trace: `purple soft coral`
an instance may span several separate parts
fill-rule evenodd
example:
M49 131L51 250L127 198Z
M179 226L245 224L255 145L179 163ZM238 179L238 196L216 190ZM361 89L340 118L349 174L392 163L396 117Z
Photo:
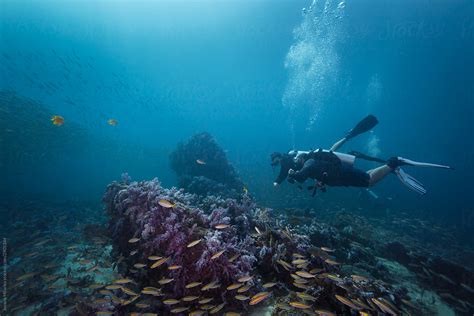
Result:
M250 213L253 204L246 201L243 205L234 200L213 199L213 208L207 207L207 214L199 207L192 206L197 204L195 196L185 193L181 190L162 188L157 178L151 181L111 183L104 197L106 209L111 218L110 226L115 242L115 249L125 257L129 267L138 262L147 263L150 256L170 257L169 261L158 268L143 270L136 275L141 286L156 286L161 278L172 278L173 282L163 286L162 290L172 292L173 296L194 295L199 289L188 289L185 285L194 282L201 282L205 284L216 280L224 286L236 281L237 276L251 274L256 260L254 255L257 251L252 238L248 236L248 222L241 219ZM160 205L160 200L167 200L175 204L172 208L167 208ZM218 224L227 224L232 225L224 230L217 230L213 227ZM133 237L141 238L138 243L132 244L127 241ZM192 247L186 247L189 243L199 239L203 241ZM138 250L137 257L127 257L132 250ZM170 265L182 267L174 270L166 269ZM129 274L134 271L124 269L123 274ZM219 251L224 251L222 255L213 257ZM245 227L241 226L241 222L245 222ZM238 254L238 258L230 259Z

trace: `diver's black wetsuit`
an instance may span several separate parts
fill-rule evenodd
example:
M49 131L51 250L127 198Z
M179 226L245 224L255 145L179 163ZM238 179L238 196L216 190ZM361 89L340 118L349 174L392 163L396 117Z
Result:
M331 186L344 186L367 187L369 186L370 177L369 174L362 170L353 167L342 162L340 158L335 154L331 152L315 151L316 152L311 152L305 157L305 161L301 169L296 171L293 173L288 175L290 183L295 181L302 183L306 181L309 178L317 180L323 184ZM280 173L283 171L283 164Z

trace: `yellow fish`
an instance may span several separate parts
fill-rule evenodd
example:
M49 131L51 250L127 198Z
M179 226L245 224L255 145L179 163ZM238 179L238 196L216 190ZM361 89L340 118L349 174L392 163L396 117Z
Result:
M202 239L198 239L198 240L193 241L187 245L187 248L190 248L200 243Z
M180 313L185 311L189 309L189 307L180 307L172 309L169 311L172 313Z
M301 259L304 259L305 257L305 256L298 253L293 253L293 255L292 253L293 257Z
M162 278L164 279L159 280L159 284L163 285L166 284L167 284L173 281L175 279L170 278L172 279Z
M250 288L251 287L247 285L242 287L241 287L236 291L239 293L243 293L249 290Z
M316 299L316 298L306 293L302 292L297 292L296 295L300 298L304 300L315 301Z
M171 203L171 202L167 200L162 199L157 203L161 206L165 208L172 208L177 204Z
M243 190L243 192L246 194L248 194L248 190L244 185Z
M206 163L204 160L198 159L197 158L196 163L200 165L205 165Z
M168 269L169 270L176 270L181 268L183 266L179 265L171 265L173 266L169 266Z
M214 298L205 298L200 300L197 302L200 304L206 304L212 301Z
M311 307L312 306L299 302L290 302L289 305L296 308L301 309L307 309Z
M152 261L156 261L163 258L164 257L158 256L150 256L149 255L148 260Z
M270 294L270 292L260 292L253 296L252 297L249 303L249 305L255 305L267 298Z
M121 289L122 287L121 285L115 284L114 285L110 285L106 286L106 289L111 290Z
M144 303L136 303L135 306L139 308L147 308L151 305Z
M132 290L125 287L123 287L121 288L123 292L129 295L134 296L138 296L138 294L133 291Z
M229 263L230 261L231 263L237 259L240 255L241 254L237 254L235 255L229 259Z
M217 313L224 307L225 303L225 302L221 304L214 308L210 310L210 314L215 314Z
M63 125L65 120L64 119L62 116L55 115L51 117L52 124L53 124L57 126L61 126Z
M146 266L146 265L141 263L137 263L133 265L135 268L140 269Z
M200 316L204 315L205 311L199 310L194 310L196 311L191 311L188 316Z
M316 276L305 271L297 271L296 274L297 275L304 278L313 278Z
M165 263L169 260L170 260L170 257L165 257L167 258L163 258L159 260L152 264L150 268L153 269L158 267Z
M235 299L242 301L248 300L250 297L242 295L237 295L236 294Z
M188 284L184 287L186 287L188 289L196 287L202 284L202 282L193 282Z
M225 251L226 250L221 250L223 251L220 251L214 254L211 258L211 260L213 260L219 258Z
M202 289L200 290L205 291L219 287L220 286L217 282L219 281L213 281L209 283L203 287L202 288Z
M182 301L186 302L190 302L195 300L199 298L198 296L185 296L187 297L183 297L182 300Z
M119 122L115 119L109 119L107 122L108 124L112 126L116 126L118 123Z
M278 283L272 282L268 282L270 283L266 283L262 285L264 288L270 288L276 285Z
M335 295L336 299L345 305L351 308L352 309L360 310L361 308L354 303L349 299L339 295Z
M297 260L293 260L292 263L294 265L306 264L307 262L307 260L301 259L295 259Z
M172 305L177 304L181 301L174 299L166 299L168 300L164 300L163 303L167 305Z
M340 263L330 259L328 259L324 261L326 262L326 263L330 265L339 265Z
M229 285L227 288L227 290L232 290L240 288L240 287L244 285L241 283L236 283Z
M253 277L251 276L242 276L244 277L240 277L238 280L238 282L244 283L245 282L252 280Z

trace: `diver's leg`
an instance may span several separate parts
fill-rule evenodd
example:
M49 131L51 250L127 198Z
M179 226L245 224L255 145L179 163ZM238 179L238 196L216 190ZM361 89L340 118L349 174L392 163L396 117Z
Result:
M332 146L330 149L330 151L337 151L347 140L347 138L346 137L342 138L342 139L338 141L334 144Z
M382 165L382 166L372 169L366 172L369 174L370 178L369 182L369 186L373 186L394 170L389 166L387 165Z

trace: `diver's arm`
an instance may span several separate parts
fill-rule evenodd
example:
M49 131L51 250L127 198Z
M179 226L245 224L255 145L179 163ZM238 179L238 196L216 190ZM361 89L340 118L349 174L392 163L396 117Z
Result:
M312 170L316 162L314 159L308 159L304 164L301 170L291 172L289 176L293 179L301 183L305 182L311 176Z
M338 150L347 140L347 138L345 137L343 138L335 143L335 145L334 143L330 149L330 151L334 151L333 152Z
M280 169L279 175L278 175L273 184L275 186L279 185L280 184L287 178L288 174L289 168L285 168L283 165Z

